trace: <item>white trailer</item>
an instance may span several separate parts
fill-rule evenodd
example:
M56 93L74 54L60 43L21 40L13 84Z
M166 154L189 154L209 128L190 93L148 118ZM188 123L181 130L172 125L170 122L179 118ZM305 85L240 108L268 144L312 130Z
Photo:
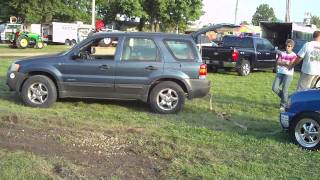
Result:
M42 36L44 40L44 41L56 43L64 43L68 45L75 44L77 43L78 25L79 24L71 23L65 23L57 22L53 22L49 24L43 24L42 27Z

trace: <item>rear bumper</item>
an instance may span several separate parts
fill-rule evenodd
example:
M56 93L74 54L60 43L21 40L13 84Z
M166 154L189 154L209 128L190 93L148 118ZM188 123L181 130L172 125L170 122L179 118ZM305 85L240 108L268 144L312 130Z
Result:
M190 99L195 98L200 98L205 96L209 93L211 86L211 81L207 80L194 79L190 79L189 82L190 86L190 90L188 94L188 98Z
M19 92L21 85L25 79L26 77L26 75L22 73L18 72L10 72L10 70L7 74L7 79L6 83L8 86L10 90L10 91L14 91Z
M206 60L205 63L209 66L224 67L235 68L237 64L237 62L228 62L222 61L210 60Z

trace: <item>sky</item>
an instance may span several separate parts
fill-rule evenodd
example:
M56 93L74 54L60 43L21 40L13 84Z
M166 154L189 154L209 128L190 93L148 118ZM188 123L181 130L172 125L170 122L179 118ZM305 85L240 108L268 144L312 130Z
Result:
M203 0L203 9L205 13L198 22L199 24L204 25L210 23L234 23L235 16L235 12L236 0ZM286 0L239 0L237 20L237 25L242 21L246 21L251 22L252 17L255 12L257 7L261 4L267 4L272 7L275 12L276 17L281 20L285 19ZM291 20L295 22L302 22L304 17L305 12L309 12L313 15L320 16L320 0L291 0Z

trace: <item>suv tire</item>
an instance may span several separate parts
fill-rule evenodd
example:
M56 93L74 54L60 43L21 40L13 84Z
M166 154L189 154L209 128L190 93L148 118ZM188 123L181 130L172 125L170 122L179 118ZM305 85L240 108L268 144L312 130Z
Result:
M36 76L32 76L26 80L22 87L21 94L22 99L24 103L25 104L32 107L46 108L50 106L55 102L57 98L57 94L56 87L52 80L49 78L45 76L41 75L34 75Z
M166 114L170 114L177 113L182 110L183 107L185 102L185 97L183 89L177 84L173 82L167 81L163 81L165 82L161 82L154 87L151 91L149 98L149 103L151 107L152 110L157 113Z
M241 60L241 61L237 69L239 75L242 76L246 76L250 74L251 70L250 62L247 60Z

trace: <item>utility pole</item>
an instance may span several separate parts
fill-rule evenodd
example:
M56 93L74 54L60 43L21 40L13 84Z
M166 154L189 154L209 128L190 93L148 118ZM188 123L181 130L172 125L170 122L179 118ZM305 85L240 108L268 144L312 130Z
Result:
M285 22L291 22L291 0L286 0L286 11Z
M92 0L92 26L95 30L95 0Z
M237 24L237 19L238 5L238 0L236 0L235 14L234 24Z

